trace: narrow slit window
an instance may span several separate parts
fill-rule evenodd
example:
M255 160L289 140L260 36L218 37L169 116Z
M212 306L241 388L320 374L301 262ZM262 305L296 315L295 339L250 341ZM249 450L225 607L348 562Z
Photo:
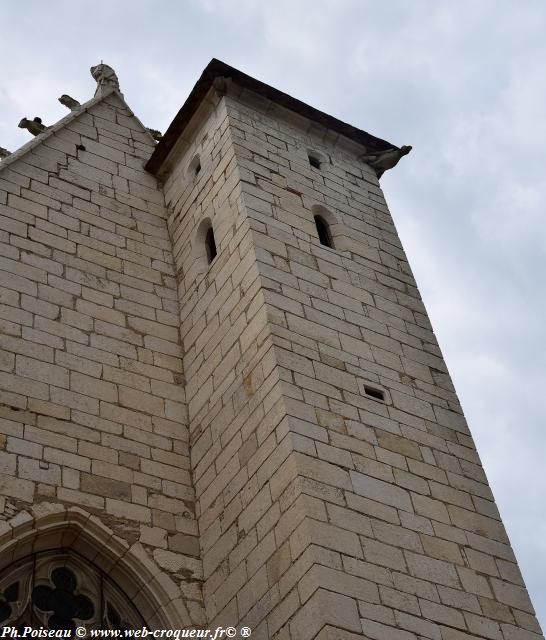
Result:
M201 170L200 156L197 153L193 158L188 167L187 174L189 176L197 177Z
M377 400L384 402L385 400L385 395L383 391L379 389L366 385L364 385L364 390L366 395Z
M321 215L314 215L315 224L317 229L318 236L321 244L330 248L333 248L333 242L328 223L324 219Z
M217 250L215 241L214 234L212 227L209 227L206 233L205 240L206 251L207 255L208 262L210 265L215 258L217 254Z
M320 169L321 165L320 159L317 157L311 154L308 155L309 164L313 167L317 169Z

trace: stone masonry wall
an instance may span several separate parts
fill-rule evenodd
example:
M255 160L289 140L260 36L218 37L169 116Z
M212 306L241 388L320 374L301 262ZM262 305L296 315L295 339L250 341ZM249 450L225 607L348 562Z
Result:
M95 101L0 166L0 512L0 536L16 535L42 510L78 505L136 551L166 589L184 624L249 625L256 639L537 640L543 638L445 365L375 175L357 159L364 149L231 84L227 96L208 94L169 161L168 175L161 187L142 167L154 149L152 140L116 93ZM321 246L313 217L318 212L330 224L335 248ZM209 266L205 249L205 230L213 226L218 254ZM309 166L309 151L321 160L320 169Z
M154 142L118 95L111 94L45 136L39 144L0 165L0 496L0 511L6 521L21 513L13 522L26 522L24 515L42 504L76 505L93 515L129 545L144 550L160 578L162 572L174 580L178 605L187 624L203 622L200 582L202 576L189 459L189 439L178 326L178 304L163 195L154 178L142 169L153 150Z
M171 212L169 218L179 285L180 313L190 430L192 469L196 493L204 576L204 599L210 627L236 624L241 621L252 621L253 635L266 638L267 627L257 628L264 616L248 614L269 588L265 562L275 550L271 516L266 513L274 504L269 494L270 477L287 453L287 446L278 446L274 431L283 413L280 407L280 383L272 356L273 345L268 331L255 253L251 243L251 234L241 201L240 172L236 165L225 102L216 100L216 108L196 127L189 145L177 160L165 186L166 200ZM202 223L208 219L212 224L219 254L209 266L206 259ZM196 156L200 159L200 171L195 175Z
M543 637L446 368L377 179L357 158L363 150L250 94L227 100L229 125L241 178L241 199L257 259L268 322L267 331L274 344L273 362L281 383L282 397L277 436L292 452L270 457L268 498L261 497L263 532L269 526L275 539L270 546L254 547L262 558L252 566L266 566L263 581L255 580L256 605L243 620L265 620L259 630L263 638L338 638L466 640L538 640ZM320 245L311 209L318 204L330 220L337 250ZM319 152L323 160L320 169L309 166L309 150ZM383 402L368 393L370 389L384 392Z

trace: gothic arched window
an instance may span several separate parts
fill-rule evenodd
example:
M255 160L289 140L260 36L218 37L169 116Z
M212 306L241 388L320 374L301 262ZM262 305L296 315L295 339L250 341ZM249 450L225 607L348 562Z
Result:
M0 628L8 625L20 628L27 626L74 632L76 626L88 629L134 629L146 627L146 623L124 591L96 566L74 552L60 550L34 554L11 564L0 573Z

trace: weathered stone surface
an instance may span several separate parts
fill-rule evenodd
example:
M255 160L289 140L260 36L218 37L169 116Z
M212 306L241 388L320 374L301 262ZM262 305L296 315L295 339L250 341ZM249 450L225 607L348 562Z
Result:
M170 507L156 500L152 515L151 496L184 496L183 509L190 518L194 518L193 489L189 475L188 427L168 402L184 405L184 395L175 372L183 370L179 351L165 359L161 345L144 348L144 340L158 336L178 343L176 284L170 276L173 261L163 195L155 179L143 169L143 159L153 153L154 143L119 96L107 93L87 110L71 101L64 101L73 111L67 124L41 142L34 155L28 152L19 158L14 153L0 170L0 214L7 234L0 239L5 250L0 265L0 356L2 407L13 406L16 397L24 398L24 409L0 427L7 440L0 454L0 495L21 504L44 499L93 511L121 538L133 542L130 532L157 521L154 540L170 540L173 555L198 555L199 541L196 528L178 532ZM174 481L169 487L147 472L156 466ZM187 597L196 603L196 621L202 618L202 596L194 591ZM139 194L126 205L128 190ZM154 426L151 419L164 421Z
M0 434L0 505L6 518L27 527L24 510L33 503L82 509L112 531L112 536L138 548L139 559L165 588L162 597L191 614L184 626L250 625L254 637L281 640L330 639L539 640L542 636L419 295L374 171L362 159L364 147L225 81L217 83L184 133L184 144L174 149L158 181L142 167L156 148L153 141L116 92L117 76L101 64L92 71L98 83L97 99L89 105L76 105L63 126L43 133L32 149L9 156L0 164ZM379 173L394 159L365 157ZM319 237L315 214L329 225L329 238Z

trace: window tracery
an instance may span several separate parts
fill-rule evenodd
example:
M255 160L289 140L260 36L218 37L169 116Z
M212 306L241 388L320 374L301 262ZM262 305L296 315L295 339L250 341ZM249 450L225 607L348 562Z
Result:
M34 554L10 565L0 573L0 627L8 625L20 628L27 626L72 631L79 626L88 629L133 629L146 627L145 621L126 594L103 571L74 552L61 550Z

